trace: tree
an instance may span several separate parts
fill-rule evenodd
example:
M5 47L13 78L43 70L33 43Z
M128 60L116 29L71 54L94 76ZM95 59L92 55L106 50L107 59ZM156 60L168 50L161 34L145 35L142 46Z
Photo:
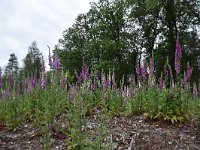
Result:
M135 50L135 45L133 36L136 35L132 32L132 28L131 24L126 25L127 17L128 12L126 8L126 4L122 1L116 1L102 0L97 3L91 3L91 8L88 13L84 14L80 14L77 18L75 23L72 27L65 31L63 35L63 39L60 39L60 56L63 63L64 67L74 71L73 69L80 70L83 63L86 63L89 67L100 71L102 70L108 74L108 69L114 69L116 73L116 77L118 82L121 80L123 75L128 76L132 71L133 67L128 66L132 66L132 62L135 57L132 57Z
M59 42L59 55L65 69L69 69L70 71L74 71L73 69L79 71L83 63L85 63L91 68L98 70L103 70L108 73L108 69L114 69L116 73L116 78L119 83L123 76L127 78L133 73L137 82L136 70L135 67L138 62L140 64L143 59L147 59L149 63L150 57L154 57L155 62L156 76L157 81L163 71L163 67L168 57L168 59L175 79L177 75L175 71L175 66L174 64L175 60L176 42L179 41L184 51L190 46L194 49L191 53L196 55L194 55L184 52L184 56L181 60L182 66L180 75L183 75L183 72L187 63L184 58L187 58L192 57L192 63L197 65L194 70L198 70L199 66L199 57L197 57L195 51L199 49L199 36L194 37L188 35L191 33L198 35L197 29L199 29L200 1L198 0L111 0L100 0L96 3L92 1L91 8L86 14L80 14L77 18L75 23L68 30L64 31L63 38ZM196 45L191 45L190 41L188 38L195 40ZM195 77L197 83L199 77Z
M188 38L188 36L184 36L188 33L188 31L194 28L199 28L200 22L199 18L200 14L200 0L127 0L129 8L132 10L131 17L135 20L135 24L140 28L142 35L143 42L141 46L145 48L146 52L144 53L148 56L152 56L152 53L157 60L156 65L157 73L157 77L159 77L162 71L164 63L165 63L167 58L169 59L169 64L171 65L174 77L176 77L175 66L174 67L176 44L177 39L182 45L183 50L188 46L185 45L190 45ZM181 70L185 70L182 67ZM181 65L185 66L186 64Z
M9 74L12 78L15 77L17 77L18 72L19 68L18 64L18 60L17 56L13 53L11 53L10 55L10 59L9 57L8 63L5 69L5 73L7 77Z
M28 53L24 59L23 60L23 64L25 77L31 76L35 76L38 80L39 79L41 74L42 68L43 58L42 54L37 46L37 43L34 41L28 49Z

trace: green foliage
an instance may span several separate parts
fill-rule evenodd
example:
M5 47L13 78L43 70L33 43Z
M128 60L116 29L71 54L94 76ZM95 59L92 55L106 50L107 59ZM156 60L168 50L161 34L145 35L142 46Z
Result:
M53 128L57 128L57 126L52 126L55 124L56 118L60 114L65 112L68 105L66 99L66 95L65 91L64 91L59 88L55 86L54 89L56 90L50 89L43 90L39 89L34 89L31 93L22 95L21 97L14 100L10 99L6 101L1 101L0 104L0 122L4 123L9 128L13 129L16 127L24 124L30 122L32 123L41 130L41 135L44 135L41 137L41 141L43 144L44 149L49 149L52 143L51 131L49 127Z
M168 121L174 124L178 122L187 122L189 118L194 112L198 112L198 109L193 107L195 102L195 105L199 105L199 100L193 100L189 91L181 90L179 86L173 89L169 89L161 90L155 87L154 88L148 91L138 91L138 93L134 98L133 100L129 101L127 105L126 104L127 109L125 113L126 115L139 114L143 114L147 117L153 119L163 120Z
M118 83L122 79L122 75L127 76L132 72L131 68L127 67L123 70L124 66L132 66L132 62L136 60L131 53L135 53L136 48L133 48L135 44L133 38L134 34L130 32L126 32L127 30L131 30L133 29L131 25L130 26L126 25L127 9L125 6L127 4L123 1L113 1L106 0L96 3L91 3L91 8L88 13L84 14L80 14L77 18L73 26L68 29L64 31L63 38L59 40L59 45L61 45L58 51L60 57L65 70L69 70L71 73L75 70L79 72L83 63L88 64L92 69L96 69L99 71L103 70L107 72L109 68L116 70L116 79Z
M5 76L9 76L10 74L15 80L17 77L19 68L18 64L18 60L17 56L13 53L12 54L11 52L10 57L8 61L8 63L5 69L5 73L4 71Z
M65 69L69 69L70 72L76 71L80 71L82 64L85 63L93 69L100 68L107 71L108 67L115 69L116 71L116 79L118 83L122 78L122 74L127 77L131 74L137 75L134 69L136 63L141 61L142 56L146 56L147 60L151 57L157 58L155 63L155 67L157 71L157 80L162 72L163 66L168 56L169 60L169 63L172 68L174 78L176 78L176 74L174 68L174 55L176 48L176 42L178 39L182 46L184 57L182 61L181 73L183 76L183 71L189 59L190 59L194 67L195 72L192 77L192 81L199 83L199 77L198 75L200 71L199 56L199 39L198 35L200 7L200 1L179 1L149 0L116 0L112 1L108 0L102 0L100 1L91 3L91 8L87 13L78 15L76 20L72 27L64 31L63 38L58 41L60 46L58 52ZM109 66L105 65L107 62Z
M40 51L37 46L37 43L34 41L31 45L28 50L28 54L26 56L23 60L23 64L24 66L23 70L25 74L25 77L36 76L37 79L40 78L40 74L42 70L43 57Z

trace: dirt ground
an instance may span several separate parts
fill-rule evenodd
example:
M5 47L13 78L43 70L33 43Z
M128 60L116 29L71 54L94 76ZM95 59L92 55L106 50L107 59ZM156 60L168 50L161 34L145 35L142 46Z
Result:
M116 117L110 120L109 127L110 136L110 140L114 143L112 149L121 150L200 150L200 129L192 125L180 124L176 126L171 125L157 121L151 121L146 119L142 116L133 116L131 117ZM41 142L41 135L38 129L34 127L30 124L26 124L26 125L19 127L14 130L6 130L1 124L0 129L0 150L39 150L43 149ZM53 137L53 143L51 147L52 150L62 150L67 149L66 136L58 130L59 131L54 131ZM98 122L93 116L88 119L88 125L91 130L95 128Z

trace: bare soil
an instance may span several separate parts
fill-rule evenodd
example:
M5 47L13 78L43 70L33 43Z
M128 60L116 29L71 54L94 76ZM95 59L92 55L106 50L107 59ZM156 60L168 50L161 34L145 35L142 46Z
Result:
M200 150L200 129L193 125L180 124L175 126L170 124L159 121L151 121L146 119L142 116L134 116L130 117L115 117L110 120L108 129L110 133L110 141L112 141L113 145L112 149L121 150ZM8 130L2 125L0 125L0 150L39 150L43 149L41 142L41 134L38 129L34 127L30 124L26 124L26 125L19 127L14 130ZM53 133L52 137L53 141L51 148L53 150L63 150L67 149L66 135L62 133L60 128L64 128L68 127L63 125L52 131ZM89 130L95 130L98 121L95 116L91 116L93 117L88 117L88 126Z

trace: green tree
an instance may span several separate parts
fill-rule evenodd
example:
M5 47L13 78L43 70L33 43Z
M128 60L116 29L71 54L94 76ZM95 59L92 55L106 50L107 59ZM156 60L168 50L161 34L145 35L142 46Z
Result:
M41 73L42 69L42 66L43 58L42 54L37 46L37 43L34 41L28 49L28 53L24 59L23 60L24 73L25 77L32 76L36 76L37 79L40 78Z
M96 3L92 1L91 8L86 14L80 14L73 25L63 33L63 37L59 42L59 48L58 52L65 69L69 69L72 73L75 70L79 71L83 63L85 63L91 68L98 70L102 70L107 73L109 69L114 69L116 73L116 80L119 82L124 75L125 80L133 73L137 82L135 66L137 63L141 63L142 59L146 58L149 63L150 56L155 58L156 77L158 79L163 71L163 67L168 57L172 69L174 78L176 78L176 75L174 63L176 46L176 41L179 40L184 51L184 55L181 61L182 65L181 72L182 76L187 62L185 60L191 59L193 64L195 64L194 71L198 73L199 63L199 59L197 51L199 38L198 33L195 29L199 29L200 0L127 0L100 0ZM192 54L185 52L188 48L188 46L192 46ZM189 38L194 39L196 44L191 45ZM196 36L188 36L191 34L196 34ZM196 82L198 77L195 75Z
M126 5L123 1L116 1L102 0L97 3L91 3L91 8L88 13L84 14L80 14L77 18L75 23L72 27L65 31L63 35L63 39L60 39L60 56L64 66L65 67L73 71L73 69L80 70L82 63L86 63L91 68L98 70L102 70L107 73L109 69L114 69L116 73L116 77L118 82L122 79L123 73L127 77L132 71L133 67L132 63L135 58L133 54L135 54L136 46L134 37L136 36L135 32L129 32L133 30L133 26L130 24L126 24L128 13Z
M141 46L145 48L145 54L148 56L152 56L152 53L157 60L156 64L157 74L158 78L161 73L163 68L164 62L165 64L167 58L169 58L169 64L171 65L174 77L176 77L174 66L175 53L176 47L176 41L178 40L182 45L183 49L187 47L186 45L190 45L188 38L188 36L184 36L188 33L188 31L194 28L199 28L200 22L199 23L200 9L200 0L127 0L128 6L132 11L130 16L135 20L135 24L139 27L142 36L143 42ZM187 64L183 64L184 67ZM183 70L183 68L180 69Z
M17 56L13 53L11 53L10 56L9 60L8 58L8 63L5 69L5 75L8 76L8 75L12 76L13 79L15 77L16 79L18 72L19 68L18 63L19 65Z

